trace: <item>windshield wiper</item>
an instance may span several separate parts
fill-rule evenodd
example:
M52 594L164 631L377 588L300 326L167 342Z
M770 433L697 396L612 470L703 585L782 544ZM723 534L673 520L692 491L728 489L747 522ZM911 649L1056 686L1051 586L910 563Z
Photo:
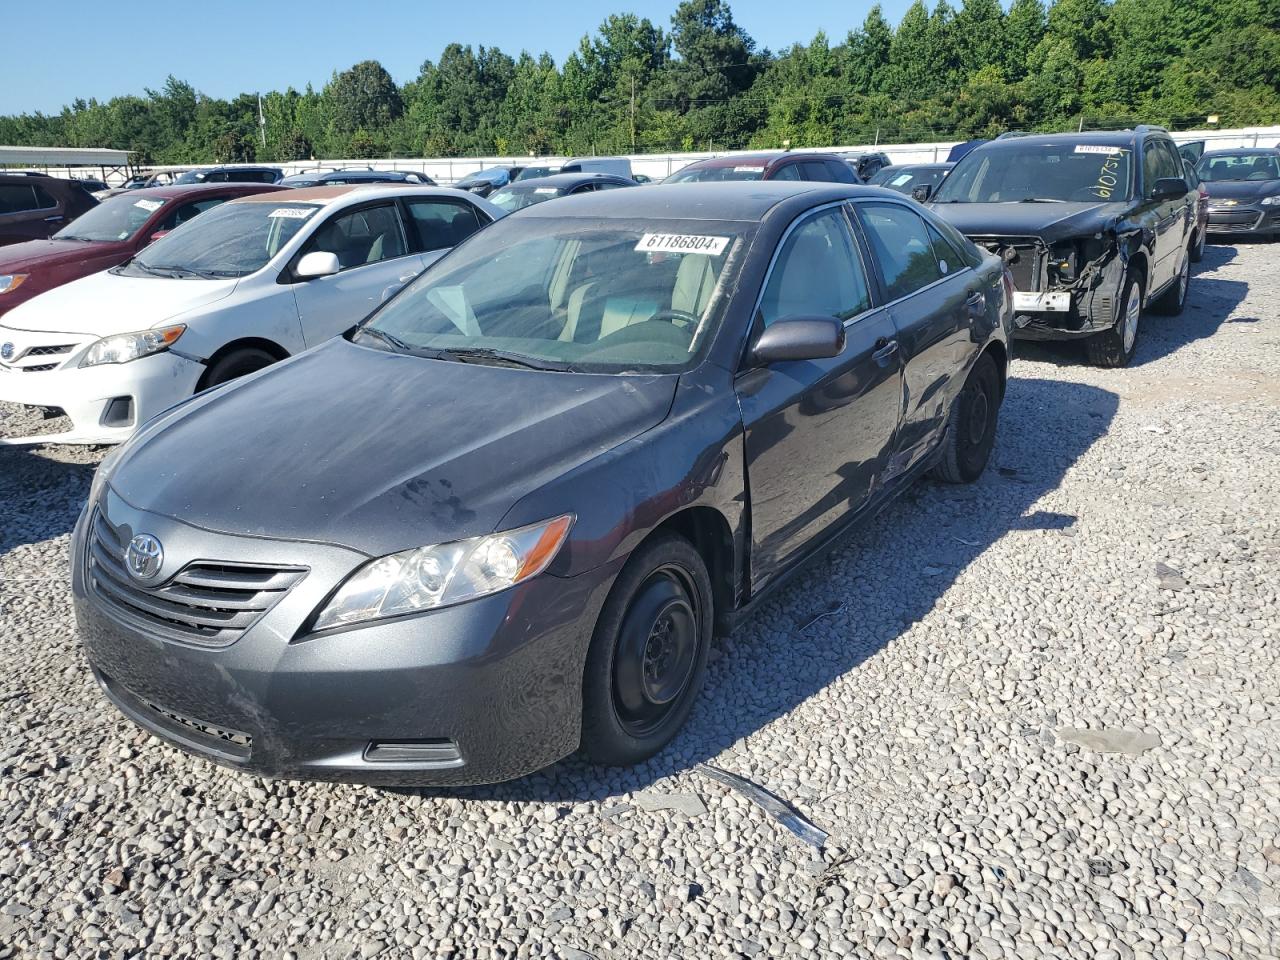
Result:
M1027 197L1011 202L1024 203L1063 203L1068 202L1063 200L1048 198Z
M159 275L174 278L216 279L217 275L208 271L200 271L175 265L148 265L139 263L143 268Z
M66 240L81 242L95 242L92 238L75 235L57 234L51 239Z
M375 327L362 327L357 332L357 336L369 336L380 340L395 350L410 353L415 352L415 348L391 334Z
M433 351L437 358L456 362L489 364L541 370L567 370L569 365L551 361L536 360L526 355L490 348L475 347L471 348L459 348L441 349Z

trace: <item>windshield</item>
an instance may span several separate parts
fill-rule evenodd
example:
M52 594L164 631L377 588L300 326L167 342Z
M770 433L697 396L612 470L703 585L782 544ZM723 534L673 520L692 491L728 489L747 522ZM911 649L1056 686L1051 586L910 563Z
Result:
M136 198L128 195L119 195L108 199L82 215L54 235L58 239L65 239L102 242L111 241L123 241L131 239L138 233L155 212L170 201L163 199Z
M204 171L193 171L183 172L174 182L176 184L191 184L203 182L206 175Z
M982 147L967 155L942 182L934 199L939 203L1003 203L1037 201L1080 202L1120 201L1129 199L1132 192L1132 151L1126 148L1082 143L1030 144L1015 141L997 146Z
M545 167L527 167L519 173L515 179L518 181L540 178L552 175L559 171L558 167L543 166Z
M563 193L560 188L547 186L516 186L512 185L498 190L487 199L507 212L512 212L559 196Z
M883 168L869 180L869 184L882 186L904 194L910 194L914 187L924 185L935 186L943 180L948 172L946 168L891 168Z
M1208 182L1239 181L1263 181L1280 179L1280 157L1272 155L1239 153L1241 154L1220 154L1204 156L1197 167L1197 172L1202 180Z
M745 162L739 165L703 166L696 164L689 165L665 179L665 183L694 182L747 181L763 179L766 164L762 162L751 163Z
M483 183L490 183L501 186L506 184L509 180L509 172L504 168L489 168L469 175L463 178L456 186L473 185Z
M318 210L317 206L297 203L231 202L200 215L196 226L178 230L158 240L116 271L124 275L139 276L157 275L187 278L214 279L241 277L258 271L288 243Z
M734 289L741 253L753 224L698 220L597 220L512 217L500 221L473 236L370 318L352 339L377 348L459 360L589 372L682 369L692 364L715 330L727 290Z

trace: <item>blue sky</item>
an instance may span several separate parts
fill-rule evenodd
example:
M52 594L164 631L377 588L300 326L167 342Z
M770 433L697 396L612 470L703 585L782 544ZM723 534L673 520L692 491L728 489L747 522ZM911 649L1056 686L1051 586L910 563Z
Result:
M399 83L412 79L424 59L435 59L449 41L499 47L508 53L549 51L560 63L611 12L633 12L666 28L678 0L625 0L585 3L526 0L368 2L364 0L279 0L254 3L231 0L210 4L185 0L124 6L73 0L53 5L25 2L6 3L0 30L0 114L58 110L76 97L104 99L160 86L170 72L210 96L229 97L240 92L323 85L334 71L365 59L379 59ZM873 0L729 0L735 18L761 45L777 50L797 41L808 41L821 28L836 40L863 20ZM895 24L911 0L883 0L886 16ZM13 39L43 37L42 42L22 44Z

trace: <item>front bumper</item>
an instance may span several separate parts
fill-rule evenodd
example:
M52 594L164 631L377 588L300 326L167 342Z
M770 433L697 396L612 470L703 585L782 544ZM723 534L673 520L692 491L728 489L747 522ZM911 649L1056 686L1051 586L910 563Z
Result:
M1246 235L1268 235L1280 233L1280 206L1253 204L1230 207L1218 207L1210 206L1206 233L1213 235L1233 234Z
M76 343L76 335L40 334L41 338L72 348L68 353L49 356L22 355L13 365L0 362L0 402L62 411L70 422L65 429L50 434L0 437L0 444L68 443L87 444L115 444L128 438L141 423L193 394L204 368L200 362L167 351L124 363L81 368L77 365L89 341ZM0 341L22 344L38 335L0 328Z
M150 533L164 544L166 577L194 559L304 567L306 572L290 591L231 643L214 647L176 640L159 624L123 613L96 588L86 555L92 506L81 515L72 539L73 595L80 637L97 680L118 708L140 726L188 751L229 767L271 777L384 784L450 785L497 782L527 774L572 753L580 739L582 670L597 616L617 570L617 564L565 580L544 574L503 593L424 614L318 635L299 631L342 580L368 557L342 547L215 534L130 507L107 488L98 505L127 540L138 532Z

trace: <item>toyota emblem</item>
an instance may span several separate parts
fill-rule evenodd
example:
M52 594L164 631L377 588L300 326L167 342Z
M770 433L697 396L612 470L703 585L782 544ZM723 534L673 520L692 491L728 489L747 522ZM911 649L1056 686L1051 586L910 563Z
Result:
M163 561L163 547L157 538L148 534L140 534L132 538L125 552L125 563L130 576L139 581L151 581L159 574Z
M0 359L7 361L13 359L15 352L15 348L13 342L5 342L0 348Z

